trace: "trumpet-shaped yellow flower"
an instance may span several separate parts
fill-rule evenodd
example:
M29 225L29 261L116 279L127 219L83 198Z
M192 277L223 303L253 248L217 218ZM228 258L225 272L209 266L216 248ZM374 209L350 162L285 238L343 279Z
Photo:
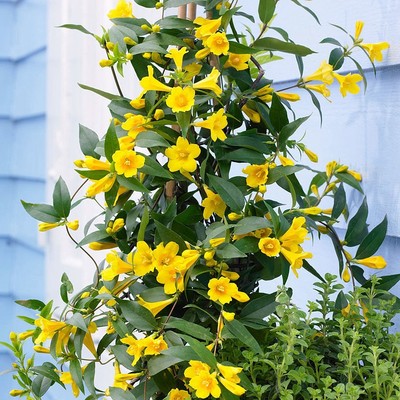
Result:
M184 76L184 81L190 81L191 79L199 74L202 68L202 65L197 63L193 63L186 65L183 69L185 73Z
M59 226L60 226L61 222L58 222L52 223L43 222L38 224L38 228L39 232L44 232L55 228Z
M191 397L188 391L184 390L176 389L172 389L168 394L168 400L190 400L191 398Z
M205 42L206 47L214 54L218 56L228 54L229 46L229 42L227 38L225 33L221 32L217 32L209 36Z
M176 242L171 241L164 246L164 243L160 243L153 251L153 259L154 267L159 271L169 268L174 268L178 269L183 262L183 257L178 255L179 250L179 246Z
M333 83L334 79L333 74L333 67L324 60L316 71L310 75L304 78L303 79L304 82L315 81L320 81L324 83L329 85Z
M217 214L219 217L223 218L226 208L226 204L225 204L220 196L209 189L205 187L205 191L208 197L204 199L201 204L204 208L203 213L203 217L208 220L213 213Z
M258 244L258 246L262 253L263 253L269 257L274 257L278 256L281 250L281 247L279 239L266 237L267 238L261 238Z
M48 339L51 339L58 332L62 329L66 327L66 323L62 321L56 321L47 319L39 315L39 318L34 321L35 326L37 326L41 331L39 335L35 340L35 344L39 344L44 342Z
M195 98L195 92L193 88L188 86L183 88L178 86L172 89L166 100L166 105L171 108L172 112L176 113L181 112L190 111L194 104Z
M116 361L114 367L115 371L114 378L113 387L119 388L125 391L132 388L132 385L127 381L131 381L138 378L143 375L143 372L133 373L121 373L121 372L118 361L117 363Z
M72 390L74 397L78 397L80 392L78 386L75 381L74 381L70 372L63 372L60 377L60 381L65 384L69 384L72 386Z
M110 173L105 176L99 180L95 181L87 190L86 195L88 197L93 197L102 192L107 192L111 189L114 184L116 180L117 174L115 173Z
M91 156L85 156L85 159L82 165L82 166L91 170L101 170L110 171L110 166L111 164L107 161L101 161Z
M213 68L210 74L205 78L193 84L193 88L196 90L209 90L214 92L217 96L221 95L222 91L221 87L217 84L217 82L220 76L220 72L215 68Z
M306 84L305 87L306 88L310 90L314 91L321 94L326 98L328 98L330 95L331 94L329 89L327 88L326 84Z
M290 264L290 266L292 270L296 277L298 277L298 273L297 270L301 268L303 263L303 259L313 258L312 257L312 253L308 252L303 252L301 247L299 245L298 247L298 251L295 252L288 250L282 246L281 249L281 253L286 259Z
M214 113L205 120L203 121L192 124L197 127L202 127L211 130L211 138L214 142L219 139L223 142L226 138L226 134L223 130L228 124L226 115L224 113L224 109L222 108L215 113Z
M364 26L364 22L359 20L357 20L355 24L355 39L356 41L359 40L360 36Z
M372 62L376 61L380 62L383 60L383 56L382 51L388 49L390 46L388 42L379 42L377 43L370 43L372 44L362 43L361 45L362 49L363 47L367 52Z
M188 52L187 48L183 47L179 49L175 48L171 49L168 54L164 56L171 59L174 61L176 68L178 72L182 71L183 58L186 53L188 53Z
M196 158L199 156L201 151L199 146L196 144L191 144L187 139L182 137L178 137L176 144L165 150L165 154L169 160L168 165L168 169L172 172L181 170L189 172L194 172L197 167Z
M211 35L216 33L220 26L221 25L222 17L219 18L214 20L212 19L206 19L202 17L198 17L193 21L196 25L200 25L195 30L195 37L198 39L202 40L206 40Z
M239 54L229 53L229 55L228 60L224 63L224 68L228 68L231 67L239 71L245 70L249 68L248 63L249 59L250 61L251 55L249 54Z
M240 396L246 392L246 389L245 389L237 384L234 383L223 377L219 376L218 379L225 387L228 390L232 393L237 396Z
M155 316L165 308L176 300L176 297L171 297L164 300L153 302L149 302L145 301L142 297L138 296L137 295L137 300L139 304L146 308Z
M133 14L132 13L132 5L131 3L124 0L119 0L115 8L109 11L108 15L107 13L108 18L112 19L117 18L134 18Z
M210 371L210 367L205 363L200 361L194 360L192 360L188 362L190 366L185 369L184 374L185 377L190 379L196 376L198 376L203 372L208 372Z
M110 281L114 279L117 275L133 272L133 268L132 265L122 260L118 255L116 251L111 251L113 252L108 253L106 257L106 261L110 266L102 271L101 274L104 281Z
M271 85L266 85L254 92L254 95L260 99L261 100L267 103L272 101L272 94L274 91L274 89L269 86Z
M92 250L97 251L101 250L105 250L117 247L117 244L113 242L91 242L88 247Z
M161 336L155 337L151 336L147 338L146 343L146 347L144 351L144 355L157 355L161 353L161 351L165 350L169 347L163 338L163 335L159 335Z
M179 267L170 266L159 269L159 271L156 278L158 282L164 285L164 290L165 294L174 294L177 292L184 292L184 271L180 271Z
M337 73L333 73L334 76L338 81L340 85L340 91L343 97L347 97L347 93L355 94L359 93L360 89L360 87L356 83L362 81L362 76L359 74L354 74L350 73L345 76L343 76Z
M128 335L126 337L121 339L121 342L128 345L126 352L130 355L134 357L134 359L131 366L135 366L141 357L142 357L144 349L145 349L146 345L147 338L137 339L132 336Z
M154 77L154 70L152 66L148 66L148 76L143 78L139 82L143 89L145 94L148 91L171 92L172 88L162 83L155 78Z
M247 104L243 105L242 110L248 117L252 122L256 123L260 123L261 119L260 114L249 107L248 107Z
M194 389L198 398L203 399L208 398L210 395L216 398L219 398L221 394L221 390L218 383L216 376L216 372L210 373L203 370L199 375L194 377L189 381L189 385Z
M299 95L294 93L280 92L276 92L277 95L281 98L285 100L295 102L300 100L300 96Z
M134 114L128 113L129 114L125 114L126 121L125 122L121 124L121 126L124 130L128 131L128 136L132 138L132 139L136 139L136 138L139 133L144 131L150 127L145 125L148 121L149 120L142 115L138 114Z
M127 261L132 264L133 264L134 272L136 276L143 276L148 273L153 271L155 267L153 263L153 256L151 248L149 247L147 243L143 241L137 242L136 249L135 253L130 253L127 257Z
M294 161L286 157L281 154L278 154L278 157L283 167L284 166L292 166L294 165Z
M259 165L255 164L246 167L241 171L247 175L246 179L246 183L249 187L256 188L261 185L262 185L266 184L268 177L268 169L269 165L270 164L267 163Z
M295 217L292 221L291 225L287 231L281 236L279 238L282 247L290 251L297 252L299 249L299 244L303 243L308 233L307 229L303 227L306 221L304 217Z
M220 277L219 279L214 278L210 280L208 284L209 290L207 293L211 300L219 303L224 304L228 303L235 299L240 302L245 302L249 300L249 298L246 293L239 291L237 285L231 282L228 278L224 277Z
M367 258L361 259L354 259L353 262L363 265L370 268L377 269L382 269L386 267L387 263L385 259L381 256L372 256Z
M144 166L145 160L144 156L138 155L134 150L118 150L113 154L112 158L115 163L115 169L118 175L123 175L128 178L133 176L137 174L138 170Z

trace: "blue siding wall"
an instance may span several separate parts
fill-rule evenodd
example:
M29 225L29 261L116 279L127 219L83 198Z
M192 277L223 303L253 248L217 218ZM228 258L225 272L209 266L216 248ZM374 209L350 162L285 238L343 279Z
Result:
M17 299L34 298L44 298L44 255L38 244L37 231L37 223L24 212L19 200L24 199L31 202L43 202L45 195L45 127L46 32L46 0L30 0L12 1L0 0L0 93L0 189L1 197L0 252L1 256L0 271L0 340L7 340L10 330L21 332L29 327L16 317L24 311L13 302ZM15 387L10 374L0 375L0 398L4 399L9 398L8 391ZM10 368L13 357L0 346L0 372Z

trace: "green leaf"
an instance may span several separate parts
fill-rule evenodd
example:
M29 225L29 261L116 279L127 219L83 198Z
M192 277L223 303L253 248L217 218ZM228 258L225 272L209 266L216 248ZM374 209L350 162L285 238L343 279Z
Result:
M132 55L142 54L148 52L155 52L163 54L167 53L167 51L162 47L154 41L146 41L144 42L136 45L132 47L129 51Z
M178 18L175 16L165 16L165 17L161 19L156 22L162 29L193 29L194 25L193 21L188 20L184 19Z
M71 199L69 191L67 186L64 180L60 177L56 183L54 188L53 195L53 206L57 213L62 217L67 218L69 215L71 207Z
M104 230L100 230L91 233L83 238L81 242L79 242L79 246L82 246L93 242L102 241L103 239L110 238L109 234Z
M135 329L147 331L151 331L157 329L157 324L156 320L150 311L146 308L142 306L136 301L126 301L120 300L119 304L121 308L122 314L128 322L132 324Z
M254 164L261 164L265 163L265 156L258 150L256 151L244 148L228 151L217 159L222 160L240 162L244 162Z
M367 258L375 254L383 242L386 236L388 223L386 215L382 222L373 229L369 233L363 240L360 245L354 258L357 259L362 259Z
M111 398L114 400L136 400L136 398L130 391L126 391L120 388L114 387L110 387L109 389Z
M229 51L230 53L239 54L254 54L259 52L259 50L250 47L236 42L230 41L229 44Z
M289 121L288 119L287 112L280 99L274 92L272 95L272 101L270 110L269 115L271 122L273 126L277 132L280 132L284 126L288 125Z
M336 48L331 51L329 59L329 64L332 65L334 71L340 69L342 66L344 62L344 53L342 49L343 48Z
M288 42L282 41L278 39L274 38L263 38L257 40L253 43L253 47L264 50L275 51L279 51L287 53L293 54L304 57L311 54L316 53L307 47L300 45Z
M335 195L334 196L334 202L332 210L332 215L331 213L332 219L336 220L342 213L346 206L346 194L342 183L341 183L336 191Z
M254 237L247 236L239 240L234 243L234 246L242 252L247 254L250 253L256 253L259 249L258 245L259 241L259 239Z
M346 245L351 247L357 245L361 243L365 236L366 222L368 214L368 207L365 197L363 201L357 212L349 222L347 230L345 236Z
M92 36L96 36L91 32L89 31L81 25L71 24L65 24L57 27L61 28L65 28L73 30L77 30L85 34L91 35Z
M378 290L388 291L394 287L400 280L400 274L393 274L395 275L391 275L381 276L379 282L376 286ZM363 284L363 287L371 287L371 281L368 281Z
M259 344L254 337L240 321L233 319L235 320L225 322L225 326L229 331L233 335L246 346L253 350L257 354L263 354L263 351Z
M363 190L358 181L350 174L346 172L342 172L344 173L336 173L334 174L340 181L345 183L359 191L361 193L363 193Z
M319 274L315 268L311 266L307 260L303 260L303 268L310 273L319 279L320 281L325 282L324 278Z
M74 313L72 317L67 320L66 322L68 325L75 326L86 332L87 332L87 326L85 321L83 317L80 313Z
M216 253L217 257L224 259L242 258L246 258L246 254L240 251L237 247L230 243L226 243L221 245L217 247Z
M90 362L86 367L83 375L83 379L87 388L88 388L89 392L94 396L96 396L96 389L94 384L95 372L95 362Z
M184 112L179 112L175 114L179 126L183 137L186 138L187 133L190 125L191 119L191 111L188 111Z
M164 168L155 160L149 156L144 155L145 159L145 165L141 168L141 172L142 172L147 175L151 175L152 176L165 178L169 179L173 179L173 177L171 173Z
M166 323L165 328L172 329L176 329L193 337L201 340L208 341L212 341L216 338L210 331L210 330L203 327L195 323L187 321L183 319L173 317Z
M54 382L50 379L41 375L37 375L39 376L36 376L32 383L32 390L34 394L40 398L46 393L53 383Z
M120 95L114 94L107 92L101 90L84 84L78 83L78 86L83 89L97 94L107 99L112 100L116 99L120 99L121 97Z
M45 363L41 365L43 366L36 366L31 368L30 370L35 373L42 376L47 378L59 384L65 389L65 385L60 381L60 379L59 375L55 372L56 368L53 364L49 363Z
M42 302L42 301L34 299L29 299L31 300L16 300L15 303L19 304L19 305L30 309L37 310L41 310L45 307L45 303Z
M290 136L292 136L295 132L304 122L308 120L309 116L305 117L299 118L295 120L284 126L281 130L279 135L279 139L280 149L283 151L286 145L286 142Z
M22 200L21 201L22 205L28 214L32 217L42 222L53 223L59 222L61 218L53 206L46 204L40 204L28 203Z
M180 335L189 345L193 350L199 357L201 361L209 365L211 368L216 369L217 367L217 360L212 352L206 348L204 344L193 338L189 336L185 335Z
M296 165L294 166L278 166L274 168L269 170L268 178L267 183L268 185L274 183L281 178L286 176L291 175L303 169L305 169L301 166Z
M95 180L99 180L109 174L109 171L103 170L74 170L79 174L83 176L83 177Z
M271 227L271 223L265 218L261 217L252 216L250 217L246 217L239 221L236 225L234 232L237 235L242 235L254 231L258 229L269 228Z
M115 152L120 149L119 145L118 136L117 138L115 127L113 119L110 123L109 127L106 134L104 144L104 149L105 155L107 159L110 163L113 161L112 157Z
M122 186L130 190L143 193L149 193L149 189L146 188L138 179L134 177L126 178L126 177L122 175L118 175L117 178L118 183Z
M270 315L270 314L274 312L277 304L275 301L276 293L270 294L259 294L258 297L252 300L245 305L240 313L240 318L253 319L263 319Z
M83 383L82 374L82 369L80 363L78 359L75 358L70 361L70 371L72 378L72 379L78 387L83 394L85 391Z
M185 242L178 233L168 228L157 220L154 221L157 231L163 243L166 244L172 241L178 244L179 246L180 252L182 252L187 249Z
M145 132L140 132L136 138L135 143L137 147L147 148L158 147L170 147L170 144L161 136L155 132L151 131L143 131Z
M146 229L149 222L149 211L147 206L145 206L143 212L142 219L141 217L140 225L137 237L137 241L143 241L145 237Z
M130 369L132 368L133 356L129 355L127 352L127 347L124 345L113 345L115 346L111 346L111 351L115 356L118 362L126 368Z
M266 24L270 21L274 14L276 6L277 0L259 0L258 11L259 17L262 23Z
M81 150L84 155L91 156L99 160L100 155L95 152L95 150L99 142L99 139L96 133L92 130L80 124L79 125L79 142Z
M134 0L137 4L146 8L154 8L158 0Z
M337 310L341 310L347 306L348 304L347 298L346 297L343 291L341 290L338 294L338 295L335 302L335 307Z
M241 192L235 185L228 181L222 178L208 174L209 181L213 189L220 195L222 199L231 210L235 212L241 212L244 206L244 198Z

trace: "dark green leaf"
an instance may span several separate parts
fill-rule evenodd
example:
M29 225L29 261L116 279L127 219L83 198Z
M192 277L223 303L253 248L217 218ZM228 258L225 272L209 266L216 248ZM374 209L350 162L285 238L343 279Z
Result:
M366 222L368 214L368 208L367 203L365 197L363 202L355 215L351 219L348 224L348 227L345 236L346 245L351 247L360 244L363 239L364 239L365 235L366 226Z
M132 55L142 54L148 52L154 52L164 54L168 52L161 46L154 41L147 41L136 45L132 47L129 51Z
M361 193L363 193L363 189L361 187L359 182L350 174L346 172L342 172L344 173L335 173L334 175L341 181L345 183L359 191Z
M82 246L93 242L102 241L102 240L110 237L108 233L104 230L99 230L101 231L96 231L91 233L84 238L79 244L79 246Z
M67 218L69 215L71 207L71 200L69 191L67 186L64 180L60 177L56 183L54 188L53 195L53 206L57 213L62 217Z
M42 222L53 223L59 222L61 218L53 206L45 204L38 204L28 203L22 200L21 201L22 205L28 214L32 217Z
M314 19L315 19L318 24L320 24L320 22L316 14L309 8L300 3L300 1L296 0L292 0L293 4L294 3L305 10L306 11L311 15L312 15Z
M271 227L271 223L265 218L261 217L252 216L250 217L246 217L240 220L236 225L234 232L237 235L242 235L254 231L258 229L269 228Z
M296 166L278 166L274 168L269 170L267 184L271 184L282 178L282 177L290 175L295 173L303 169L303 168L304 167L295 165Z
M99 160L100 156L100 155L95 152L95 148L97 147L99 140L99 139L96 133L92 130L80 124L79 125L79 142L81 150L84 155L91 156Z
M113 161L112 157L114 153L118 150L119 150L119 143L115 128L114 122L113 119L110 123L109 127L106 134L104 144L104 149L105 155L108 161L111 162Z
M247 303L243 308L240 314L240 318L253 319L263 319L270 315L270 314L274 312L277 304L275 301L276 293L270 294L261 294L256 298Z
M382 222L375 227L363 240L360 245L354 258L357 259L362 259L367 258L375 254L383 242L386 236L387 230L388 221L386 215Z
M114 387L110 387L109 392L110 390L110 395L113 400L136 400L136 398L130 391L126 391L120 388Z
M250 253L256 253L259 249L258 245L259 241L259 239L255 237L253 237L247 236L235 242L234 245L237 248L242 252L247 254Z
M335 302L335 308L339 310L341 310L346 307L347 307L348 303L347 299L343 291L341 290L338 294L338 295Z
M187 111L185 112L180 112L176 113L176 118L183 137L186 138L187 133L191 122L191 111Z
M32 383L32 390L34 394L40 398L45 394L53 383L54 382L50 379L41 375L37 375L34 379Z
M70 371L72 378L72 379L78 387L83 394L85 391L83 383L82 374L82 369L80 363L78 359L75 358L70 361Z
M113 345L115 346L111 346L111 351L115 356L117 360L120 364L126 368L130 369L132 368L133 356L129 355L127 352L127 347L124 345Z
M157 21L157 24L163 29L192 29L194 26L193 22L189 20L178 18L175 16L165 16L165 17Z
M266 24L270 21L274 14L277 0L259 0L258 11L259 17L261 21L265 24Z
M205 347L204 343L200 342L197 340L189 336L185 335L180 335L189 345L198 356L199 356L200 360L207 364L212 368L217 368L217 360L212 352Z
M19 304L19 305L30 309L37 310L41 310L43 309L45 305L42 301L34 299L29 299L31 300L16 300L15 303Z
M396 275L391 275L381 276L379 282L376 286L378 290L388 291L394 287L400 280L400 274L394 274ZM369 280L368 283L364 283L362 287L369 287L371 286L371 282Z
M334 71L340 69L342 66L344 62L344 53L342 49L343 48L336 48L331 51L329 59L329 64L332 65Z
M339 47L343 47L340 42L333 38L329 37L322 39L320 43L327 43L339 46Z
M165 326L165 328L172 329L176 329L191 336L201 340L208 341L212 342L215 338L214 334L211 333L210 330L203 327L197 324L187 321L183 319L171 317Z
M130 190L143 193L149 193L149 191L138 179L134 177L126 178L126 177L122 175L118 175L117 178L118 183L122 186Z
M240 251L237 247L230 243L225 243L217 247L216 254L218 258L224 259L245 258L246 254Z
M157 231L163 243L166 244L172 241L178 244L181 252L187 249L185 242L178 233L168 228L164 225L157 221L154 221L156 226Z
M264 50L275 51L279 51L287 53L294 54L300 56L306 56L311 54L316 53L307 47L289 42L285 42L275 38L263 38L255 41L253 45L256 48Z
M94 180L99 180L109 174L109 171L103 170L74 170L80 175L86 178L88 178Z
M87 326L85 321L83 317L80 313L76 313L71 316L66 322L68 325L75 326L86 332L87 330Z
M209 180L211 185L230 209L235 212L241 212L244 206L244 198L241 192L235 185L228 181L222 178L216 176L208 175Z
M346 194L342 183L341 183L336 191L335 195L334 196L334 202L331 217L332 215L332 219L337 219L342 213L346 206Z
M230 41L229 44L229 51L230 53L239 54L254 54L260 51L258 50L236 42Z
M257 354L263 354L263 351L261 347L254 337L240 321L234 319L231 321L226 321L225 326L229 331L232 334L241 342L252 350Z
M161 147L169 147L170 145L164 138L155 132L151 131L143 131L145 132L140 132L137 137L135 143L136 146L144 148Z
M174 178L173 177L169 171L168 171L164 168L155 160L149 156L144 156L145 158L145 165L141 168L141 172L145 173L143 174L159 177L170 179Z
M49 363L45 363L41 365L43 366L36 366L31 368L31 371L37 374L47 378L59 384L65 389L65 385L60 381L60 379L59 375L55 372L56 368L53 364Z
M71 24L66 24L59 26L61 28L65 28L73 30L77 30L83 33L88 34L92 36L94 36L94 34L93 33L89 31L81 25Z
M96 396L96 391L94 383L95 373L95 362L91 362L86 366L83 377L85 384L89 391L93 396Z
M135 329L147 331L151 331L157 328L157 324L156 320L150 311L146 308L142 306L138 303L134 301L125 301L121 300L119 304L121 308L122 314L128 322L132 324Z
M270 110L269 114L270 120L273 126L277 132L280 132L284 126L288 125L289 121L288 119L287 112L280 99L274 92L272 95L272 101Z
M316 277L323 282L325 282L324 278L317 272L317 270L310 265L307 260L303 260L303 268L310 273Z
M307 120L308 120L309 116L305 117L299 118L295 120L284 126L281 130L279 135L279 139L280 149L282 150L286 147L286 142L290 136L292 136L299 127Z

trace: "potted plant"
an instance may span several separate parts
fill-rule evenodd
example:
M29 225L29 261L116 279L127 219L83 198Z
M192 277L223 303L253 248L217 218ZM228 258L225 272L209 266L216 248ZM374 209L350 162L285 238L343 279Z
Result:
M79 135L83 158L74 162L83 183L72 195L62 177L55 184L52 205L21 202L27 212L40 221L39 231L63 227L94 268L94 280L75 290L65 273L59 290L66 307L56 316L52 301L46 304L38 300L18 301L22 305L39 311L29 331L11 334L8 346L16 355L15 376L22 389L14 389L9 395L39 400L53 385L70 386L75 397L84 392L87 400L101 398L124 399L274 399L393 398L398 394L397 359L398 337L387 332L393 312L382 308L394 304L386 291L399 279L396 275L368 280L363 276L363 267L382 269L387 263L376 253L386 234L387 219L368 231L366 200L350 219L345 188L361 191L360 174L332 160L322 172L296 161L304 154L312 163L318 158L303 142L301 127L308 117L294 117L291 104L308 95L321 115L320 100L330 96L329 86L336 80L342 95L359 93L364 74L354 54L380 61L388 43L367 44L361 39L362 21L344 45L332 38L322 40L332 48L316 71L307 71L307 57L314 51L292 41L286 31L271 24L280 7L276 0L259 0L258 31L238 32L237 17L255 22L254 16L244 13L237 1L135 0L140 6L163 10L163 18L153 24L133 14L132 5L122 0L108 13L113 25L99 36L78 25L64 25L92 36L106 52L100 66L111 70L116 84L116 94L86 87L110 100L111 123L106 133L100 135L81 125ZM281 288L275 293L263 293L258 283L280 277L284 286L290 274L309 273L319 280L316 285L322 298L309 306L309 315L290 304L290 289ZM345 294L332 275L322 277L311 264L312 253L303 249L303 241L310 237L329 236L336 251L339 277L353 284L353 292ZM264 72L263 65L284 56L296 58L300 78L292 88L280 89ZM94 218L78 234L79 222L72 217L83 198L99 207ZM141 88L134 99L125 97L118 82L124 74L136 74ZM31 337L37 353L49 353L53 360L37 365L24 353L23 342ZM101 365L112 363L116 372L107 384L94 382ZM268 194L274 185L289 194L289 204L282 204ZM340 75L344 60L354 61L360 73ZM334 227L342 217L349 223L344 239L340 239ZM105 259L99 264L90 252L106 250ZM304 172L313 174L306 186L297 177ZM297 0L292 0L301 11L319 17ZM205 7L205 15L196 17L197 5ZM373 336L385 338L385 346ZM178 7L178 15L168 12Z

